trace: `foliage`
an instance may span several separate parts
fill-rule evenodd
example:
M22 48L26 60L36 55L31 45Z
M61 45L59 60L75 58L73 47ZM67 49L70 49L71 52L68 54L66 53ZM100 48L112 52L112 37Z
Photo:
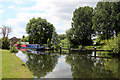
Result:
M62 40L61 41L62 46L65 45L69 45L70 43L68 39L66 38Z
M115 53L120 53L120 34L119 34L114 38L109 39L107 45L103 47L107 50L112 50L114 54Z
M9 34L12 32L12 28L4 25L1 27L0 26L1 31L0 34L4 35L3 36L1 40L2 40L2 49L9 49L10 43L10 42L8 38Z
M66 38L66 34L62 34L58 35L58 36L60 40L64 40Z
M15 44L21 44L21 40L20 40Z
M101 40L100 43L102 45L107 45L108 41L106 38L105 40Z
M110 11L112 12L111 15L112 25L111 23L112 27L114 27L116 37L117 35L120 31L120 1L118 2L111 2L111 4L110 5L112 10Z
M72 21L73 21L72 24L72 28L67 31L66 33L68 38L70 42L71 43L75 45L83 45L81 46L86 45L91 45L92 43L91 36L93 33L94 32L92 28L92 19L93 13L92 15L93 9L94 8L87 6L83 7L80 7L74 11Z
M10 42L8 38L9 37L3 37L2 40L2 49L9 49L10 43Z
M85 49L94 49L96 47L96 49L102 49L103 47L104 46L84 46Z
M82 49L82 46L80 45L77 47L80 49Z
M79 45L75 45L73 44L72 43L71 48L79 48Z
M28 42L29 40L29 36L25 36L27 37L22 38L22 42Z
M120 22L119 18L120 14L119 16L120 12L120 8L119 5L120 7L120 2L98 2L96 7L95 8L94 12L93 13L94 15L92 19L93 27L93 28L96 32L97 36L98 34L102 40L108 39L107 40L111 38L111 36L112 36L116 33L117 36L118 32L120 32L120 24L119 26Z
M47 46L50 47L51 45L49 37L47 40Z
M37 19L33 18L28 22L26 29L27 34L29 34L29 43L37 44L35 43L47 44L47 39L49 38L51 40L54 27L53 25L46 21L48 20L44 19L43 19L39 17Z
M15 46L11 46L10 49L10 51L11 53L18 52L18 51Z
M52 34L52 37L51 42L52 46L56 47L59 46L60 42L59 37L58 39L58 35L55 30L54 30Z

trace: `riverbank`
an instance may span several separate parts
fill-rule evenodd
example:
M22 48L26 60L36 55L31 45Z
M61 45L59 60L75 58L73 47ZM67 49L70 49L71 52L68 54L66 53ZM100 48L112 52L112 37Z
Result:
M2 74L2 78L33 78L33 76L32 72L29 71L27 67L23 62L23 61L19 59L19 58L14 55L14 53L10 53L10 51L9 50L5 50L1 49L1 51L2 53L0 53L1 54L2 54Z

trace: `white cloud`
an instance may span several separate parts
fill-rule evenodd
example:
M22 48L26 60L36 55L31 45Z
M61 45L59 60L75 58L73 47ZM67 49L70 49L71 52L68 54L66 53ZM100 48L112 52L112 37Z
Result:
M36 17L36 18L42 15L43 14L37 13L32 13L34 14L30 13L20 13L16 15L18 16L17 17L12 19L8 19L5 24L13 28L13 31L10 36L11 37L15 36L20 38L24 35L27 35L25 30L26 28L27 23L28 23L31 18Z
M63 56L59 58L58 63L52 71L53 72L48 73L45 77L46 78L72 78L71 66L65 62L65 56ZM64 73L64 74L63 75L63 73Z
M66 0L67 1L63 0L60 1L56 0L49 0L51 1L46 0L42 0L42 2L39 1L41 0L38 0L34 6L28 7L21 6L19 7L9 6L9 8L15 8L18 13L17 12L16 18L12 18L7 20L6 23L8 25L14 26L15 30L15 31L12 32L17 34L16 35L20 37L24 34L19 34L19 35L16 33L25 33L25 29L27 24L31 18L36 17L34 18L41 17L47 19L47 21L54 25L56 29L56 31L60 34L65 33L65 31L71 27L71 23L72 17L74 10L80 6L84 6L89 5L87 6L95 7L95 6L97 2L81 2L83 0L78 1L68 0L70 1Z
M0 14L5 12L4 11L4 10L0 10Z
M15 6L10 6L7 8L15 8Z

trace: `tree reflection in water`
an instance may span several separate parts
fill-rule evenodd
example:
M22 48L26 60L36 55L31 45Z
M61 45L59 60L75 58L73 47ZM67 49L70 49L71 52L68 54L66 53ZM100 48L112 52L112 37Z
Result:
M27 56L28 54L28 61L26 63L31 72L33 72L33 75L38 78L44 77L47 73L52 72L52 71L57 63L58 59L58 57L55 53L54 55L51 54L47 54L37 55L28 53Z
M120 74L119 70L120 72L120 67L117 65L120 65L120 62L117 62L117 60L112 58L113 59L98 58L96 59L92 57L93 58L88 57L90 58L86 57L81 57L80 55L72 54L71 55L67 55L66 58L66 62L71 65L71 70L73 78L120 78L119 76Z

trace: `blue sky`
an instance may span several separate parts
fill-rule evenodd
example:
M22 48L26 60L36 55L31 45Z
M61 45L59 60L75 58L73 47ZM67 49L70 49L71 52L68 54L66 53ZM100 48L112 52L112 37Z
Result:
M25 29L27 24L31 18L35 17L35 18L39 17L47 19L47 21L54 25L58 34L64 34L67 29L71 28L71 26L72 16L75 9L81 6L86 6L95 7L96 3L100 0L89 1L91 0L60 0L61 1L55 0L0 0L0 26L4 25L12 27L13 30L9 37L10 38L15 36L19 38L22 38L23 35L27 36ZM2 36L1 34L0 37Z

